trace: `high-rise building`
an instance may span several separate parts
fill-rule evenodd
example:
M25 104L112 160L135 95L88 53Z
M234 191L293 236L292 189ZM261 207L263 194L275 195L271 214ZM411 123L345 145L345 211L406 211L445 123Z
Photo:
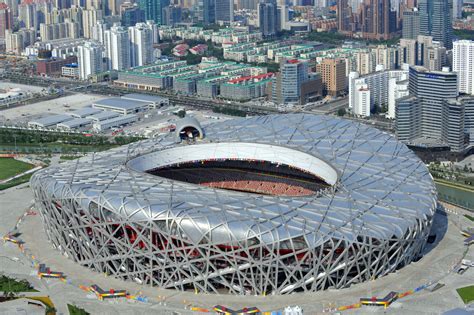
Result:
M352 12L348 2L350 2L347 0L341 0L337 1L337 11L338 31L341 33L348 33L351 31L350 26Z
M323 86L327 94L334 96L340 95L345 89L346 85L345 83L346 79L345 72L346 64L343 59L337 59L327 58L320 63L316 65L316 70L321 73Z
M420 138L421 134L421 122L422 118L421 111L421 107L419 103L419 98L409 95L396 100L395 117L396 121L395 126L396 135L399 140L408 143L415 139Z
M419 0L418 2L420 19L420 34L433 37L433 40L441 42L446 49L452 49L452 0Z
M408 84L408 79L406 78L399 80L396 78L390 78L387 93L388 91L388 104L386 118L392 119L396 119L396 101L401 98L409 95Z
M419 65L424 67L431 71L440 71L447 64L446 48L439 42L433 41L432 36L417 35L417 39L401 39L400 41L399 60L401 64L405 63L411 65Z
M0 38L5 38L5 31L7 30L11 30L13 26L13 19L12 14L9 7L4 3L0 3Z
M353 113L358 116L369 117L371 112L371 103L370 90L366 84L362 82L356 80L355 85L354 98L355 102L353 108Z
M181 22L182 18L182 8L176 5L169 5L163 9L163 24L172 26L176 24Z
M156 24L161 25L163 24L163 9L170 4L170 0L139 0L138 3L139 3L139 7L145 12L145 16L146 20L153 20Z
M145 23L139 23L133 27L129 27L130 47L130 55L131 67L141 66L149 64L153 62L153 50L152 43L153 31L150 26Z
M407 39L416 39L417 37L420 33L420 17L419 12L417 8L412 8L414 9L406 9L403 13L402 38Z
M386 40L391 38L396 34L397 26L396 12L391 9L391 0L365 0L361 6L360 15L362 33L365 39L382 39Z
M105 44L105 31L108 30L107 24L101 21L98 21L92 28L91 34L91 38L97 42L102 43L100 44Z
M121 71L130 68L130 39L128 29L117 24L116 24L110 28L110 30L105 31L105 43L108 69Z
M259 25L260 32L262 32L262 35L266 37L268 36L272 36L276 35L278 23L277 8L276 0L261 0L258 4L257 13Z
M280 63L280 72L274 78L272 85L272 97L274 102L278 104L284 104L291 103L296 104L300 103L301 91L301 87L304 82L308 80L308 64L306 61L302 61L295 59L289 60L283 59Z
M233 0L215 0L215 20L218 21L227 22L231 22L234 20L233 13L234 10L233 5Z
M5 30L5 41L6 53L11 52L16 54L20 54L26 47L34 43L36 39L36 31L32 29L22 28L15 32L11 30Z
M409 95L417 98L421 108L421 136L427 138L442 139L442 123L443 103L445 99L454 98L458 97L457 86L457 77L456 73L447 71L429 71L425 68L417 66L409 68Z
M103 64L102 60L103 50L102 45L96 43L91 41L86 41L83 45L78 46L78 59L79 77L81 80L85 80L89 78L89 76L99 73L103 71Z
M461 40L453 43L453 71L457 73L458 77L458 92L463 93L474 95L474 41L468 40Z
M103 12L100 10L94 9L90 9L92 10L84 10L82 16L83 36L86 38L92 38L92 28L97 22L102 20L103 16Z
M129 2L126 2L120 6L121 22L122 25L126 27L133 26L137 24L138 23L145 22L145 16L144 11L140 9L138 5L135 3L133 4Z
M37 6L35 3L29 2L23 2L19 7L19 17L20 27L25 27L23 28L38 30L39 26L38 15L39 10L37 10Z
M462 18L463 5L464 1L465 0L452 0L453 3L452 14L453 12L452 16L453 20Z
M202 16L202 20L203 24L207 25L215 23L216 20L215 16L216 12L215 4L215 0L200 0L200 9Z

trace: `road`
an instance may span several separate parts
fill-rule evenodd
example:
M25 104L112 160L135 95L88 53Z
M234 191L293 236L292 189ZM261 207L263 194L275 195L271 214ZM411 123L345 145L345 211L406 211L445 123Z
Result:
M16 73L5 72L2 77L7 80L20 83L43 86L51 86L55 85L62 88L65 93L90 93L111 96L119 96L128 93L139 93L156 95L168 98L171 105L204 110L213 110L218 108L237 111L242 113L242 115L263 115L281 113L303 113L327 115L334 114L341 108L348 108L348 96L320 105L309 105L304 107L288 108L280 108L247 104L217 100L204 99L197 96L193 96L179 95L165 91L139 91L111 85L110 83L84 83L63 78L44 78L36 76L31 76L20 73ZM369 120L350 116L346 116L345 118L368 124L380 129L393 133L393 122L373 119Z

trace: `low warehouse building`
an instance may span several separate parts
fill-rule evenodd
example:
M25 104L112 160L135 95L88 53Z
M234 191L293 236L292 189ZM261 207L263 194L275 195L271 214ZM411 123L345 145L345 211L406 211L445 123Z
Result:
M28 127L33 128L37 128L39 129L51 127L63 122L64 122L75 119L69 115L64 114L60 114L58 115L49 116L35 120L33 120L28 122Z
M91 125L92 121L91 119L85 118L78 118L71 120L67 121L57 124L57 128L60 129L65 130L67 131L84 127Z
M118 127L134 122L138 120L138 116L133 114L128 114L123 116L122 116L102 121L93 124L93 128L98 131L103 131L114 127Z

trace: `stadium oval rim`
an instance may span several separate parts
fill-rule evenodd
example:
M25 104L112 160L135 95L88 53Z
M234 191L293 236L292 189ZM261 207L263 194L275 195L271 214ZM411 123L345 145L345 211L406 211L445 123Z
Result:
M206 292L244 294L284 294L301 291L313 291L343 287L377 278L404 266L422 255L437 204L436 190L432 178L423 162L403 144L387 133L359 123L332 117L303 114L290 114L234 119L213 123L203 127L205 135L203 143L228 142L255 142L287 147L321 157L340 172L338 189L315 196L293 198L285 196L267 196L239 193L203 187L153 176L143 176L127 167L129 159L169 148L190 145L178 142L174 134L163 137L146 140L47 168L34 174L31 181L37 207L41 212L49 239L55 247L82 265L126 279L138 279L145 284L182 290L193 289ZM70 233L63 233L65 227ZM110 243L100 243L103 239Z

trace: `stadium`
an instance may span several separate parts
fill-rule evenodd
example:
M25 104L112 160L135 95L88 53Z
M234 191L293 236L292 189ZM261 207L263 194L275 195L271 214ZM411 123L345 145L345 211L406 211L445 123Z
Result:
M215 293L248 294L286 294L346 287L383 276L420 258L427 240L437 204L436 189L427 168L407 147L387 133L362 124L333 117L301 114L241 118L215 122L203 127L193 118L186 118L176 123L176 131L165 136L146 140L49 167L32 175L31 184L47 235L53 246L75 262L99 272L150 286Z

